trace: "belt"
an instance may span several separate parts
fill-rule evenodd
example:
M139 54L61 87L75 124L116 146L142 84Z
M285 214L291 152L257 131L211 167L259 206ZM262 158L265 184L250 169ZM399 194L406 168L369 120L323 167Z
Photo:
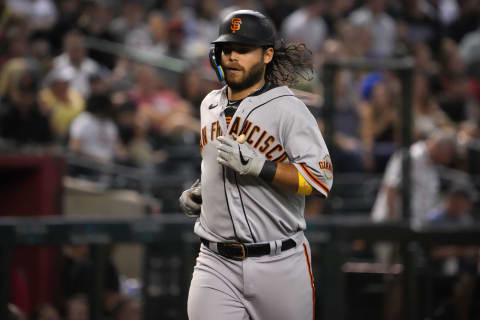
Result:
M222 243L212 242L208 240L201 238L201 242L207 247L213 251L227 258L240 261L248 257L257 257L266 255L270 255L272 251L271 248L270 243L254 244L256 243ZM292 239L289 239L281 241L281 252L288 250L296 246L296 242ZM277 251L274 248L273 251Z

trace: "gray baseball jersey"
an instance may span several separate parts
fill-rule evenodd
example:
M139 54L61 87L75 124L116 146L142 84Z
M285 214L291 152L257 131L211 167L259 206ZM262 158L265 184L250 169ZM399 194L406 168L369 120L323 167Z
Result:
M221 135L246 135L247 142L258 156L275 162L293 163L305 179L315 189L326 197L332 185L332 166L327 148L316 121L303 102L296 98L288 87L282 86L274 88L255 96L249 96L243 100L227 126L224 113L228 100L226 95L227 87L213 91L205 97L201 105L201 138L200 145L202 157L201 173L202 189L202 203L201 214L195 225L195 233L205 239L216 242L240 241L245 242L267 242L289 237L306 228L304 214L305 196L290 193L275 187L258 177L239 174L217 163L216 138Z

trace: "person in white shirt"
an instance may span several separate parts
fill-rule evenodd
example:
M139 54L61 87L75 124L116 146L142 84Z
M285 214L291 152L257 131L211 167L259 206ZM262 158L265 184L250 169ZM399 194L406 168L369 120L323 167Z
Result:
M282 24L281 29L281 33L287 40L291 41L304 43L315 53L320 52L323 46L324 41L327 36L327 25L321 15L325 12L329 3L328 1L308 1L307 5L301 7L289 15Z
M426 215L437 205L440 188L439 166L447 166L453 159L456 152L456 141L453 135L449 132L437 131L424 141L419 141L413 144L410 148L410 182L411 210L410 208L411 225L415 227L421 226L425 223ZM391 158L388 163L379 192L372 210L372 219L376 222L401 219L402 210L401 203L402 161L401 153L397 152Z
M94 94L87 100L87 106L86 110L77 116L73 121L70 130L70 140L69 147L72 152L87 156L101 162L111 162L120 148L120 143L118 129L111 117L112 109L112 104L108 95L102 94Z
M415 228L424 225L428 220L428 213L435 208L439 201L440 185L439 166L449 164L453 159L456 152L456 141L452 133L441 131L437 131L423 141L419 141L411 145L409 150L410 162L410 225ZM388 163L381 186L372 210L372 221L377 222L382 222L398 220L402 218L401 196L402 170L402 153L398 152L393 154ZM385 319L399 319L400 310L402 310L402 300L400 299L403 285L398 277L385 278L388 291L385 301ZM395 262L395 248L391 243L383 242L376 242L373 249L376 261L385 265L389 265Z
M373 58L388 58L392 56L394 50L396 37L396 28L395 21L385 12L386 0L368 0L367 4L351 13L349 17L350 22L355 26L361 27L365 27L370 31L372 40L369 56Z
M70 69L70 71L73 75L71 82L72 87L81 93L84 98L88 97L90 93L90 77L101 72L101 67L97 62L87 56L87 52L85 44L85 38L80 32L73 30L66 34L64 38L64 52L54 59L54 69L59 70L66 69Z

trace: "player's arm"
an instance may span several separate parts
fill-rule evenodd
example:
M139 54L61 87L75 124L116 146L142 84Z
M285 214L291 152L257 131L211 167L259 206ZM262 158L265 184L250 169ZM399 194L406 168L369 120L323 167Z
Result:
M258 176L262 178L266 181L277 187L293 193L297 193L303 195L322 195L312 187L303 177L297 169L293 164L282 163L278 163L266 160L263 166L262 170Z

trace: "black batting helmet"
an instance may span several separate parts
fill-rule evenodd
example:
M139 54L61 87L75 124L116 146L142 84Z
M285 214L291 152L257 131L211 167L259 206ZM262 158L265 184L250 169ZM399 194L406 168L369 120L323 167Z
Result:
M222 21L219 28L219 35L217 39L211 43L218 44L228 42L247 44L259 46L274 46L276 33L273 23L266 16L259 12L251 10L237 10L227 15Z

